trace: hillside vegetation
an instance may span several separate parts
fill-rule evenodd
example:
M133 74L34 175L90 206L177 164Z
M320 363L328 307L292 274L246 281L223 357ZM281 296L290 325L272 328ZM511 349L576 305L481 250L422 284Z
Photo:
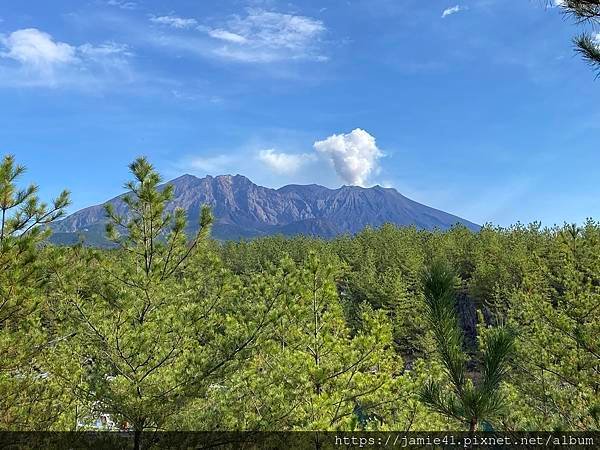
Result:
M212 212L206 207L191 219L182 210L166 211L173 189L159 189L162 179L144 158L132 163L126 217L109 207L106 235L116 246L109 251L76 245L64 247L47 246L48 224L61 218L69 196L63 192L50 206L39 203L35 187L19 190L18 179L23 169L7 156L0 167L0 430L80 430L100 427L135 430L554 430L598 430L600 426L600 223L590 220L583 224L544 228L537 224L499 228L487 224L478 233L461 226L443 232L388 225L333 239L269 237L246 241L220 243L211 239ZM186 233L188 219L200 224L191 241Z

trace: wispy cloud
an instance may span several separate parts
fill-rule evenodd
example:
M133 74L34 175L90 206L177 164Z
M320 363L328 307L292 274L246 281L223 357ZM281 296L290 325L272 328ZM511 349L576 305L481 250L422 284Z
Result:
M280 152L278 152L274 149L266 149L260 151L258 155L258 159L273 171L279 174L293 174L297 172L309 163L316 160L316 155L304 153L302 154L295 154Z
M247 38L238 34L230 32L225 30L219 29L213 29L208 31L209 36L217 39L225 41L239 44L243 44L247 42Z
M170 91L172 97L178 100L198 104L197 103L218 105L224 102L223 98L216 95L212 95L205 92L200 91L192 89L188 89L185 85L180 88L172 88Z
M0 71L2 75L0 85L33 86L45 86L56 87L62 85L77 84L81 85L84 81L93 82L99 81L99 77L107 75L114 71L119 71L119 79L128 65L127 60L133 55L126 45L110 42L103 43L99 45L88 43L78 46L56 40L50 34L35 28L19 29L7 35L0 35Z
M108 58L117 58L122 59L134 56L128 45L111 42L107 42L96 46L88 43L78 46L78 50L84 57L98 61L100 60L104 61Z
M248 9L245 16L236 15L220 26L216 27L202 26L198 28L213 39L222 43L213 50L214 54L226 59L247 62L268 62L286 60L308 59L321 61L328 59L321 53L321 41L327 30L324 23L320 20L305 16L267 11L260 9Z
M124 10L132 10L137 9L138 5L137 3L132 1L118 0L107 0L106 5L117 7Z
M445 18L449 16L466 10L468 8L458 5L451 7L445 9L442 13L442 18Z
M198 25L197 20L192 18L184 18L172 15L165 16L151 16L150 21L156 24L165 25L174 28L181 29L185 29L192 28Z
M229 171L231 167L236 162L236 158L232 155L220 154L220 155L201 157L197 156L189 159L179 165L186 168L184 170L195 172L210 174L221 174Z

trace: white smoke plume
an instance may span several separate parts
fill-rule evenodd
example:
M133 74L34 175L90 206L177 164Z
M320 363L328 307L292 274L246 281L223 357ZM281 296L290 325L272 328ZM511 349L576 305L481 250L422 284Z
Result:
M376 174L379 169L378 160L383 154L376 144L375 138L367 132L358 128L347 134L333 135L324 140L315 142L314 147L317 152L330 160L338 176L348 184L352 185L365 186L371 175Z

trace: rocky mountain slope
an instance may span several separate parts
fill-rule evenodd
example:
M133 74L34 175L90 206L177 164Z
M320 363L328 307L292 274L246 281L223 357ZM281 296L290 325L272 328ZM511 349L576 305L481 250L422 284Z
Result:
M401 226L413 226L429 230L437 228L445 230L459 222L475 232L480 226L455 216L420 204L403 196L394 189L377 186L370 188L347 186L332 190L318 185L289 185L275 190L256 185L247 178L241 175L198 178L191 175L185 175L168 182L174 186L174 200L168 205L169 209L180 207L187 211L190 223L189 232L197 231L199 214L202 204L210 205L215 216L213 236L218 239L236 239L278 234L290 235L303 234L330 238L343 233L356 233L368 226L376 227L388 222ZM103 237L105 218L104 205L98 205L81 210L54 224L52 241L56 243L73 243L83 238L89 245L102 245L106 243ZM106 202L111 203L119 213L126 213L127 208L120 196Z

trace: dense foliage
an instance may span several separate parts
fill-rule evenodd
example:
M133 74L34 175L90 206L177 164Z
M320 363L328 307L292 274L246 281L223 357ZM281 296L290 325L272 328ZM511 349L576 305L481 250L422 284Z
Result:
M117 246L112 250L44 245L47 224L59 218L69 202L65 192L50 206L39 203L35 187L18 190L20 169L9 156L0 166L0 419L0 430L50 429L213 430L599 430L600 421L600 224L590 219L580 227L569 225L547 229L537 224L500 228L486 225L476 234L462 227L432 232L389 225L328 241L306 237L271 237L244 242L217 242L210 239L211 213L203 209L199 234L187 237L184 211L167 212L171 189L160 189L161 178L144 158L129 166L134 180L127 184L129 213L121 217L109 208L107 235Z

